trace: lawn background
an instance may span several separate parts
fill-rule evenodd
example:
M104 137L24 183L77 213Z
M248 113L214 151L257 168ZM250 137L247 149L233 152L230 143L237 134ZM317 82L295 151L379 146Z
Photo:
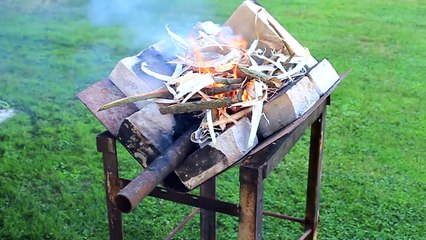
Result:
M424 165L426 150L426 85L424 80L426 63L426 5L425 1L407 0L384 1L348 0L287 1L266 0L260 1L317 59L328 58L340 73L350 68L354 71L334 92L328 114L324 160L319 239L424 239L426 208L426 169ZM95 136L104 129L73 95L79 91L107 76L119 59L133 54L152 43L146 40L138 42L124 24L93 24L88 17L89 1L43 0L2 0L0 4L0 99L9 103L18 111L14 118L0 125L0 239L106 239L108 235L103 180L102 162L95 146ZM265 209L303 217L309 136L304 136L288 157L265 182ZM192 209L147 197L135 212L124 216L126 236L130 239L161 239ZM221 1L200 1L196 4L176 4L172 15L155 11L157 18L173 17L180 19L195 15L222 23L242 1L233 0ZM296 239L302 231L297 224L265 217L264 226L264 239ZM218 198L238 202L238 185L237 168L220 176ZM235 239L237 235L237 219L219 214L218 221L218 239ZM132 178L142 169L121 147L120 164L124 177ZM198 219L193 219L176 239L198 239ZM159 6L165 2L152 1Z

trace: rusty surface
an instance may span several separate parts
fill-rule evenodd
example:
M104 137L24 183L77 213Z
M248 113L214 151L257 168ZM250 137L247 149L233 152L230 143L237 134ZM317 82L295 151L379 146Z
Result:
M112 101L120 99L126 96L108 79L100 81L87 88L76 95L90 111L106 128L112 135L116 136L119 128L122 122L125 118L139 110L134 104L128 104L121 106L112 108L104 111L98 112L98 109L103 105Z
M246 159L240 167L240 207L234 204L224 202L203 196L198 196L185 193L181 193L157 187L148 195L155 197L189 205L212 211L240 217L239 230L239 239L261 239L262 233L262 215L277 217L301 223L305 223L306 230L303 239L315 239L318 220L319 190L320 168L318 165L319 156L322 156L323 139L323 135L325 123L325 111L326 101L325 103L318 107L316 111L320 115L319 119L314 110L310 116L304 119L304 121L287 136L283 137L284 142L277 141L274 145L282 145L285 149L286 144L293 145L298 141L293 139L295 135L301 135L305 130L307 125L311 123L310 119L316 116L317 118L312 127L309 179L308 188L308 199L314 199L314 201L307 199L307 209L305 220L285 215L263 211L263 181L266 176L268 165L259 164L251 159ZM116 143L107 138L98 138L98 150L103 150L107 152L107 155L115 149L111 143ZM109 182L119 181L112 184L118 186L117 189L125 187L130 181L122 179L113 179L118 175L113 174L108 176ZM263 155L263 157L268 157L264 162L268 163L273 161L274 157L270 155ZM212 196L212 188L204 194ZM108 185L109 195L115 195ZM282 151L279 151L278 155L286 154ZM316 162L317 164L312 165L312 161ZM309 222L313 215L314 220ZM317 221L315 225L310 223ZM273 149L277 146L271 145ZM310 216L309 212L315 214ZM112 214L110 220L114 218ZM210 228L210 233L214 228ZM208 225L209 221L204 223Z
M319 213L319 199L321 172L322 153L324 137L326 105L330 103L330 94L344 76L343 74L340 80L306 113L298 120L276 134L254 150L249 158L245 159L240 167L240 206L208 197L206 192L200 194L206 196L198 196L186 193L182 193L154 186L154 190L149 193L150 196L201 208L207 210L240 217L239 230L239 239L261 239L262 231L262 215L281 218L305 224L305 232L300 239L316 239ZM297 141L303 133L312 124L309 171L305 220L281 214L267 212L263 212L263 194L264 180L267 176ZM105 166L107 195L114 196L118 189L125 187L130 181L118 178L118 171L109 173ZM98 151L104 152L104 159L111 159L105 162L116 161L115 142L111 140L112 136L105 136L98 139ZM113 203L111 198L107 198L110 224L110 229L114 229L119 224L121 229L121 214L118 222L114 211L110 213ZM206 220L205 224L209 224Z
M200 215L200 239L203 240L212 240L216 239L216 213L213 211L202 209ZM200 196L207 198L214 199L216 199L216 178L211 178L211 179L207 181L200 186Z
M324 140L324 136L326 120L326 112L324 111L322 115L312 124L311 131L310 147L308 176L307 187L306 207L305 220L306 221L305 230L312 230L306 239L313 240L317 239L317 233L319 214L320 192L322 165L323 148Z
M293 128L292 127L292 131L253 154L249 155L242 165L253 167L261 167L264 172L264 176L267 177L273 170L283 159L283 157L287 154L300 138L304 133L311 125L326 109L326 103L325 101L320 105L316 107L316 108L302 116L303 121Z
M195 195L188 193L184 193L161 187L157 187L149 193L149 196L161 199L183 204L208 210L232 216L239 217L239 207L238 205L222 201ZM128 184L130 183L130 180L119 178L119 184L120 188L124 188Z
M262 227L263 205L264 184L263 180L264 178L262 172L259 168L252 168L241 165L240 168L240 208L239 231L239 240L258 240L262 238Z
M105 180L106 197L108 216L108 221L109 227L110 239L123 239L122 217L121 213L115 205L114 198L120 189L119 185L118 170L118 164L116 152L116 143L114 137L110 133L106 132L105 133L98 135L96 139L97 141L97 147L98 151L102 152Z
M196 149L197 145L190 140L190 136L196 127L191 128L180 137L158 157L155 160L124 188L122 189L115 199L117 207L123 212L129 212L133 210L139 202L153 190L167 175L171 173L182 160Z
M107 131L100 134L96 137L97 147L97 151L99 152L112 153L116 153L116 142L114 136L112 136L110 132Z

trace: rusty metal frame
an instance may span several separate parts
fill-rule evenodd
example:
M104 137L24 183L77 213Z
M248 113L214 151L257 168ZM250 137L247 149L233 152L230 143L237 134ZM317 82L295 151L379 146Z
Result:
M330 104L330 94L346 75L345 73L341 78L328 92L324 94L310 110L288 126L267 139L253 150L240 164L240 203L236 204L222 201L216 199L216 179L213 178L200 186L200 196L189 193L183 193L160 187L156 187L149 195L153 197L167 200L195 207L194 211L172 231L166 239L170 239L175 234L200 210L200 239L216 239L216 213L221 213L233 216L239 217L239 240L262 239L262 216L269 216L301 223L305 230L300 239L316 239L318 226L320 187L321 180L322 158L326 117L326 106ZM263 207L264 181L310 126L311 133L306 201L306 210L304 219L286 215L264 211ZM123 239L123 233L121 213L114 204L114 196L131 181L130 180L119 178L115 138L107 132L97 135L97 149L103 156L109 228L111 239Z
M325 119L325 102L312 116L317 118L312 124L307 196L305 219L264 211L263 206L264 179L270 174L275 166L279 163L278 156L282 158L298 140L306 129L306 125L311 125L310 120L300 125L287 137L275 142L270 146L280 146L275 149L266 148L247 158L240 166L240 205L216 200L216 194L215 177L200 186L200 196L178 192L157 186L149 195L150 196L196 207L194 211L177 226L165 239L171 239L200 209L200 239L216 239L216 212L238 217L240 218L239 229L239 239L261 239L262 233L262 219L264 215L292 221L304 224L305 232L300 239L316 239L318 223L319 197L321 170L321 164ZM98 149L103 155L105 174L105 184L107 197L108 220L111 239L123 239L121 212L117 209L113 201L116 194L131 181L118 177L118 165L115 147L115 138L107 132L97 136Z

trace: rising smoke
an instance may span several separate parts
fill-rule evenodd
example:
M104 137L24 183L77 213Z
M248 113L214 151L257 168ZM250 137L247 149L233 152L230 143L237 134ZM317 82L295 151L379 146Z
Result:
M186 34L196 22L208 20L214 18L214 6L207 1L187 0L113 0L107 1L103 0L91 0L88 9L88 18L95 26L118 26L123 27L124 31L123 41L130 47L139 47L149 45L168 37L164 26L167 25L174 31L181 34Z

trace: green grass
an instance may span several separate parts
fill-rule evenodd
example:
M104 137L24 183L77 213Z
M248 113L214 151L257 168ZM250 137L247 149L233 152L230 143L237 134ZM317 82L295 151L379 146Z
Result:
M321 201L319 239L424 239L426 208L426 170L424 161L426 154L426 85L424 80L426 63L426 5L423 1L409 0L384 1L348 0L289 1L263 0L263 4L317 59L328 58L340 72L352 68L353 72L336 90L328 113ZM86 17L86 1L16 1L6 0L0 2L0 100L9 103L17 112L16 116L0 125L0 239L106 239L108 235L101 158L95 147L95 136L104 129L73 95L108 74L118 60L139 51L151 42L140 42L139 46L131 45L125 28L118 26L101 27L92 25ZM286 159L266 181L265 209L303 217L307 164L308 136L304 136ZM147 197L134 213L125 215L125 235L130 239L161 239L192 209ZM183 18L187 11L204 15L218 22L224 21L240 2L220 0L203 9L196 5L189 10L177 8L175 15ZM264 217L264 239L296 239L302 231L298 224ZM238 170L232 169L219 177L219 198L235 202L238 200ZM218 215L218 239L236 239L238 222L236 218ZM124 177L132 178L141 170L136 161L120 148L120 165ZM195 219L178 235L177 239L198 239L198 220Z

